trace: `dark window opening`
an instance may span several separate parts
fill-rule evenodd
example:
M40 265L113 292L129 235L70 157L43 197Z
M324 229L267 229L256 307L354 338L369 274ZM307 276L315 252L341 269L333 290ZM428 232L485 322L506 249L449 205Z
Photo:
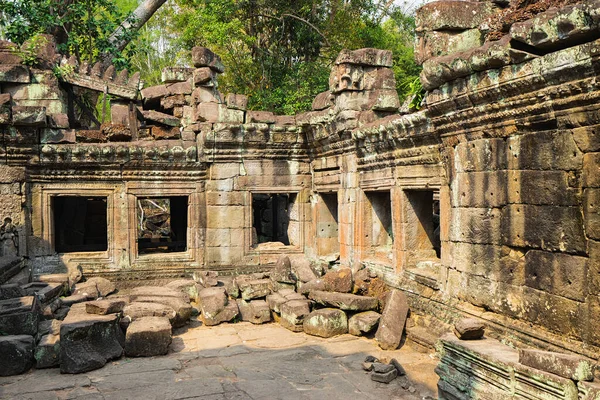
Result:
M253 226L256 236L256 244L271 242L280 242L286 245L290 245L290 240L288 234L288 230L290 223L290 214L291 206L295 199L295 194L252 194L253 220Z
M393 243L393 236L391 199L390 192L386 191L387 192L369 192L365 193L371 208L372 212L371 220L372 224L371 235L371 245L374 247L391 247Z
M424 190L422 191L405 191L411 207L410 208L414 214L416 223L413 229L414 249L420 252L424 257L433 256L440 258L441 247L440 234L440 216L439 191Z
M317 242L319 255L328 255L338 253L340 248L339 244L338 233L339 229L338 224L338 204L337 193L330 193L326 194L322 193L317 204Z
M188 200L187 196L175 196L173 197L149 198L138 198L137 203L137 236L138 254L181 252L187 251Z
M108 247L107 214L107 197L66 197L58 196L52 198L52 207L54 219L54 235L55 249L58 253L106 251Z

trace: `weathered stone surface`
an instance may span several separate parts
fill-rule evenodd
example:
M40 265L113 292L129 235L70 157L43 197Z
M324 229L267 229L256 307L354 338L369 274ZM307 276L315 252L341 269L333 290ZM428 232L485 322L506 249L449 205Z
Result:
M12 122L11 111L12 108L11 103L11 95L8 93L2 93L0 96L0 124L8 124Z
M247 108L248 101L248 97L244 95L239 94L229 93L226 97L226 103L228 107L228 108L245 111Z
M320 304L345 310L352 311L365 311L378 309L378 299L373 297L354 295L355 294L333 292L319 291L314 291L310 291L309 298Z
M276 122L275 116L272 112L258 111L248 111L246 114L246 123L261 123L272 124Z
M362 49L352 51L348 50L342 50L338 56L335 62L336 65L343 64L350 64L370 66L392 67L392 52L388 50L382 50L370 48L364 48Z
M313 111L317 111L324 110L334 105L333 98L333 97L330 91L324 91L326 92L319 93L315 98L313 101L312 105L312 109Z
M168 318L172 324L176 320L177 314L175 310L171 307L163 304L150 302L139 302L135 301L123 307L123 316L129 317L133 321L144 317L155 316Z
M352 291L353 284L352 269L345 267L341 267L341 268L327 272L322 278L325 285L325 291L344 293L348 293Z
M182 279L169 282L166 286L169 288L175 289L189 296L191 300L198 302L199 298L199 289L198 285L195 280L191 279Z
M454 332L459 339L464 340L470 340L479 339L483 337L485 330L485 325L480 321L476 319L472 318L463 318L455 323L454 328Z
M89 314L93 314L104 315L108 314L119 313L123 311L123 309L127 303L125 301L121 300L105 299L107 300L98 300L94 301L86 302L86 312Z
M373 372L371 375L371 379L374 381L388 384L396 378L398 374L397 370L394 368L386 372Z
M271 293L271 283L270 279L238 279L237 282L240 290L241 296L244 300L249 300L264 297Z
M348 323L348 329L349 333L356 336L360 336L366 333L370 332L376 327L379 322L381 315L374 311L368 311L364 312L358 313L349 318Z
M288 301L290 301L284 297L284 296L279 293L276 292L271 294L266 297L266 300L271 310L276 313L280 313L281 311L281 305Z
M60 334L47 334L41 338L35 349L34 355L36 362L36 368L47 368L60 366Z
M163 83L167 83L184 82L191 78L194 71L194 68L180 67L167 67L162 69L161 75L161 79Z
M224 309L228 302L227 295L223 287L213 287L211 288L206 288L201 290L199 294L199 300L202 311L202 315L206 318L211 319Z
M134 288L130 292L130 298L132 302L138 298L136 297L143 297L147 296L154 297L173 297L178 298L184 301L189 303L189 297L187 294L175 289L167 287L155 286L142 286Z
M304 319L310 312L309 302L305 300L290 300L280 306L280 312L281 316L280 325L294 332L301 332L303 329L303 323Z
M0 300L5 300L14 298L19 297L23 297L27 295L21 286L17 284L6 284L4 285L0 285Z
M344 311L338 309L328 308L324 308L312 312L304 318L303 325L304 332L311 335L323 337L331 337L343 334L348 332L348 322L347 317Z
M316 274L314 272L310 266L310 261L304 257L294 257L290 259L291 263L291 268L293 273L299 282L308 282L313 280L317 278Z
M30 126L34 126L39 127L46 126L46 111L45 107L37 106L12 106L12 123L15 125Z
M537 369L552 373L562 377L576 381L592 381L594 378L594 371L595 365L594 361L575 355L544 351L540 350L524 349L519 349L519 362L524 365Z
M10 336L0 336L0 354L3 354L0 358L0 376L7 376L20 374L25 372L30 369L33 365L34 360L33 356L34 340L32 336L26 335L14 335Z
M279 282L286 283L295 284L296 280L292 273L291 264L290 260L288 256L282 255L278 260L274 268L270 272L269 277L275 282Z
M61 373L81 373L103 367L107 361L118 358L123 354L123 335L119 325L119 317L115 314L103 316L74 313L71 311L61 325L60 336L60 365Z
M428 3L422 6L416 11L415 20L417 31L459 30L476 28L486 20L494 11L494 5L490 2L470 2L446 0Z
M420 64L433 57L437 57L464 51L481 46L483 44L484 34L478 29L471 29L463 31L440 31L424 32L417 35L415 46L415 60Z
M247 302L242 299L237 299L236 301L240 312L241 318L244 321L250 322L254 324L260 324L270 322L271 320L270 308L266 301L262 300L254 300Z
M165 125L174 127L178 127L180 124L180 119L171 115L152 110L144 111L142 113L145 119L151 121L159 123Z
M100 295L98 288L95 282L86 281L86 282L79 283L75 285L72 294L77 296L78 295L86 296L87 300L94 300L101 296Z
M144 317L132 322L129 326L126 333L124 350L126 355L132 357L147 357L167 354L169 346L171 343L171 325L168 319L163 317Z
M0 64L0 82L11 83L30 83L30 72L28 67L23 65L15 64Z
M220 57L210 50L204 47L193 47L192 50L192 62L196 68L208 67L215 71L219 73L223 73L225 69L221 61Z
M74 304L80 303L88 301L88 299L87 295L83 294L78 294L80 295L73 295L65 297L63 297L60 299L63 306L69 307L73 305Z
M19 335L23 334L36 336L39 318L39 303L34 295L25 297L15 298L0 301L0 332L7 335Z
M202 67L194 70L193 73L193 82L195 86L214 86L216 75L209 67Z
M210 287L217 286L218 282L218 273L215 271L196 271L194 274L194 279L199 283L206 288Z
M301 283L298 290L300 294L307 295L313 290L322 291L326 290L326 285L324 280L319 278L318 278L305 283Z
M209 318L203 314L203 321L205 325L210 326L218 325L218 324L231 321L238 316L239 312L239 307L238 309L237 303L232 301L227 304L220 312L213 316Z
M162 296L140 296L136 298L136 302L153 303L160 304L172 308L176 313L175 317L171 321L174 328L182 327L187 324L193 313L193 309L190 303L178 297Z
M375 339L380 347L387 350L396 349L399 345L401 340L409 309L406 296L402 291L396 289L392 289L389 294L385 307L383 311L375 337Z

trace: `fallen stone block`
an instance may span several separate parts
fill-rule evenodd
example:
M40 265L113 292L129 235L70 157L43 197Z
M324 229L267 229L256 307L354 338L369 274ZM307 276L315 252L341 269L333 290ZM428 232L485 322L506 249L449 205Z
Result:
M167 354L169 346L172 340L172 334L171 325L168 319L163 317L144 317L130 323L127 330L125 341L125 355L133 357L147 357Z
M219 73L223 73L225 69L220 57L213 52L208 48L196 46L192 48L192 62L196 68L208 67L215 71Z
M373 365L373 371L379 373L387 373L395 369L396 368L392 365L379 362L374 362Z
M103 315L116 313L120 313L127 304L125 301L119 300L107 299L105 300L101 300L91 301L86 303L86 312L89 314L94 314Z
M178 328L186 325L191 317L193 312L193 308L189 302L186 302L180 298L163 296L165 297L156 296L158 297L150 296L140 296L136 298L136 302L155 303L167 306L172 308L176 313L175 318L171 321L173 328Z
M485 329L485 325L477 319L471 318L463 318L456 323L454 327L454 332L459 339L464 340L473 340L482 338L484 334Z
M0 336L0 376L7 376L20 374L29 370L33 365L34 359L33 355L34 341L33 337L29 335L13 335L9 336Z
M300 284L298 289L299 293L303 295L307 295L312 291L325 291L326 287L325 283L323 279L317 278L319 279L314 279L308 282Z
M22 286L27 296L31 296L36 295L40 301L47 304L60 295L64 292L66 288L66 284L62 283L31 282Z
M212 326L217 325L224 322L228 322L232 320L239 315L239 309L236 302L229 302L225 307L225 308L215 315L209 318L203 314L202 317L204 324L208 326Z
M86 282L79 283L75 285L73 290L72 295L84 295L89 300L94 300L101 296L95 282L86 281Z
M519 349L519 362L524 365L554 374L558 376L576 381L590 381L594 380L595 361L576 355L529 349Z
M26 292L24 290L20 285L16 284L6 284L4 285L0 285L0 300L4 300L26 296Z
M200 304L202 315L205 319L211 320L218 314L223 311L228 303L227 295L223 287L213 287L207 288L201 290L199 294L200 300Z
M23 334L28 335L35 336L37 332L40 310L40 306L35 296L27 296L23 297L10 299L0 301L0 332L6 335L19 335Z
M291 262L288 256L282 255L278 260L275 266L271 271L269 275L272 281L275 282L294 284L296 283L296 279L292 274Z
M40 321L38 325L38 336L42 336L50 334L51 335L60 335L60 328L62 321L55 319L50 320Z
M291 269L296 278L297 281L304 282L309 282L317 278L316 274L315 274L310 265L310 261L303 257L295 257L290 260L291 262Z
M60 329L60 365L61 373L81 373L100 368L110 360L118 358L123 354L122 344L124 339L119 324L119 318L116 314L102 316L83 314L77 312L67 315Z
M347 293L351 292L353 287L353 283L352 270L346 267L343 267L336 270L332 270L328 272L322 277L325 287L326 291L334 292Z
M282 304L283 304L290 300L287 299L279 293L274 293L267 296L266 300L270 309L274 312L279 314L281 311L280 309Z
M399 362L394 358L390 361L390 364L394 366L396 369L398 373L398 376L404 376L406 375L406 371L405 370Z
M398 371L394 368L393 368L388 372L382 373L376 372L372 372L371 377L372 380L378 382L387 384L394 380L398 375Z
M349 333L356 336L360 336L366 333L370 332L376 327L379 322L381 315L374 311L368 311L356 314L351 317L348 322L348 327Z
M292 300L280 305L281 314L280 325L292 331L297 332L303 331L303 325L304 319L310 312L309 302L305 300Z
M248 300L265 297L271 293L271 283L270 279L251 279L253 280L239 279L238 284L242 299Z
M60 362L60 334L47 334L41 338L35 349L34 356L36 363L36 368L50 368L59 366Z
M61 298L60 297L61 305L64 306L69 307L73 305L74 304L80 303L88 301L87 295L83 294L79 294L77 295L73 295Z
M167 287L177 290L183 293L188 295L191 300L198 302L199 298L199 289L198 285L195 280L191 279L183 279L177 280L167 283Z
M147 302L139 302L135 301L127 305L123 309L123 316L127 316L131 318L132 321L145 317L153 316L162 317L166 317L173 324L177 315L175 310L171 307L163 304Z
M323 309L315 310L305 317L303 323L303 329L305 333L315 336L323 337L327 338L343 334L348 332L348 321L345 312L341 310L332 308L325 308Z
M87 279L86 283L94 284L96 285L100 297L105 297L115 292L116 290L116 285L108 279L100 277L94 277Z
M218 285L218 272L214 271L196 271L193 275L195 281L199 283L206 288L216 286Z
M373 297L354 295L354 294L334 292L318 291L311 291L308 297L318 303L327 306L338 308L342 310L355 311L365 311L377 309L379 300Z
M129 295L131 300L131 301L135 301L138 297L144 296L161 297L173 297L182 299L184 301L189 303L189 296L185 293L183 293L175 289L167 287L155 286L143 286L132 289Z
M246 321L255 324L260 324L270 322L271 320L270 308L266 301L262 300L253 300L248 302L242 299L237 299L236 301L239 309L242 321Z
M392 350L398 348L402 337L409 309L406 297L404 293L396 289L392 289L387 300L385 308L383 311L375 337L376 341L381 348L387 350Z

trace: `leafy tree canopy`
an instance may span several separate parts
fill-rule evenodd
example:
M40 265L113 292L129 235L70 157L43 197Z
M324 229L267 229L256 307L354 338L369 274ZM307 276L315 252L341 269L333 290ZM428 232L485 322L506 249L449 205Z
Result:
M124 33L131 42L123 51L118 51L108 39L122 21L128 17L138 4L135 0L0 0L0 34L19 44L39 33L51 33L56 37L61 52L94 63L102 53L109 53L117 66L138 70L148 85L160 83L160 69L170 65L189 65L190 48L197 45L208 47L221 56L227 71L220 79L220 91L249 94L251 109L267 109L287 114L308 110L315 95L327 89L331 66L340 50L372 47L392 50L394 55L394 69L401 98L415 91L415 80L420 70L413 57L414 18L388 0L168 0L140 31Z

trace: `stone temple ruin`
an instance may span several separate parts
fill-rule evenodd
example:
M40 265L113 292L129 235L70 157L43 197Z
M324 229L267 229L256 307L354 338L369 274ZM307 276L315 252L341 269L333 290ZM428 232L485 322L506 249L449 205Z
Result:
M438 393L441 399L600 399L600 376L595 366L600 356L600 2L589 0L505 19L504 33L493 41L484 40L493 21L511 9L502 2L445 0L426 4L417 13L416 57L423 65L421 81L427 91L421 111L402 110L395 89L391 52L371 49L341 52L328 81L330 90L315 97L312 111L289 117L246 109L246 96L218 93L217 76L225 70L218 56L203 47L192 49L194 68L163 69L163 85L141 88L139 77L103 64L88 66L56 54L50 37L39 50L35 66L24 65L9 42L0 43L0 327L0 375L19 374L33 367L60 366L62 372L75 373L98 368L121 355L140 356L165 354L171 340L171 328L184 325L197 311L206 326L239 319L259 323L274 320L289 329L326 337L348 332L359 335L371 331L382 348L397 348L403 336L440 352ZM82 99L97 99L105 93L112 97L102 110L111 122L98 121Z

